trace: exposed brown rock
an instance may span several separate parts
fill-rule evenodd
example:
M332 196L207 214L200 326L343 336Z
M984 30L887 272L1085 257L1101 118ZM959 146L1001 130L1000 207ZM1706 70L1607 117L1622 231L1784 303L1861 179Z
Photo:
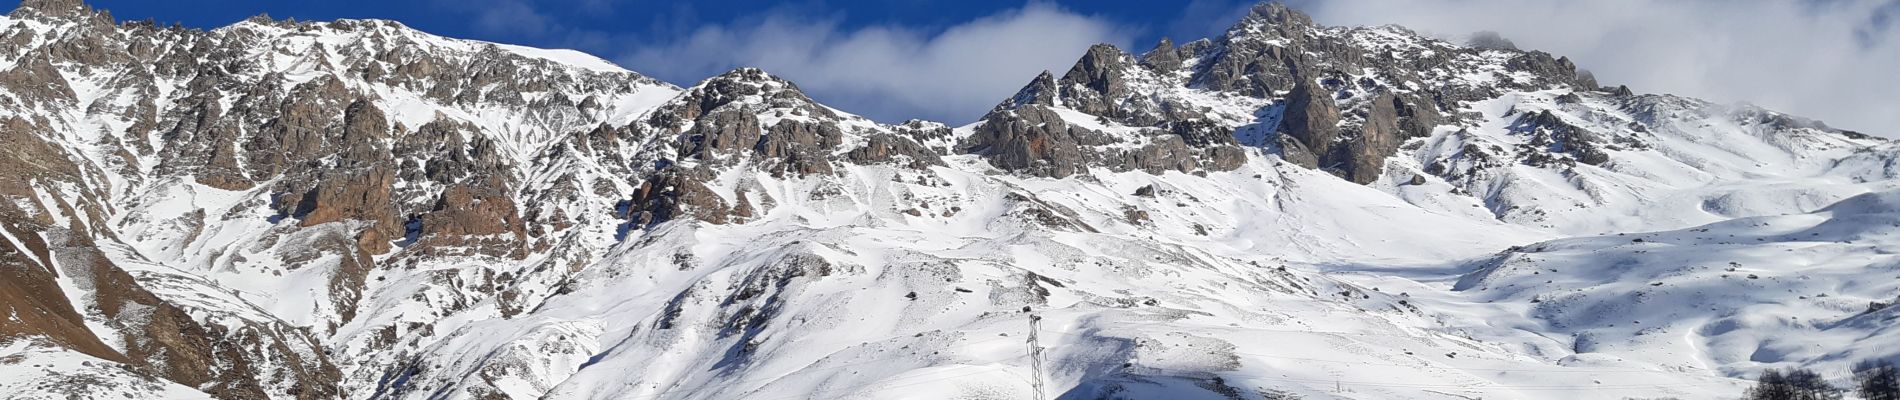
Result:
M866 138L866 145L848 152L846 158L855 164L877 164L896 163L912 169L920 169L936 165L942 165L941 159L937 153L912 140L887 134L876 134Z
M1214 55L1194 77L1193 81L1210 89L1235 92L1262 98L1272 97L1276 90L1286 90L1301 82L1309 81L1318 76L1320 60L1310 54L1321 54L1336 68L1358 64L1361 57L1357 48L1348 44L1330 40L1310 40L1306 33L1315 26L1310 17L1277 3L1255 5L1237 26L1257 27L1258 32L1244 37L1224 36L1219 43L1225 50ZM1279 45L1269 44L1271 39L1279 39Z
M1162 72L1172 72L1181 68L1184 60L1193 54L1182 54L1171 39L1164 37L1149 52L1142 54L1142 63L1152 69Z
M844 135L835 123L826 123L791 121L783 121L769 129L771 133L757 140L758 154L766 160L764 168L781 176L789 174L796 176L834 173L833 168L829 160L829 150L840 146Z
M680 218L689 218L715 224L724 224L732 221L734 207L702 184L702 180L695 177L690 172L672 169L661 172L643 182L635 192L631 202L638 211L632 219L636 226L643 227Z
M1037 105L1053 107L1055 103L1055 98L1059 93L1055 78L1050 72L1045 70L1036 77L1016 94L995 108L992 112L1016 108L1029 105Z
M18 235L29 231L0 224L0 228L15 232L29 248L19 248L9 241L0 241L0 309L14 318L0 319L0 341L4 341L32 336L44 337L64 346L98 358L122 362L131 361L122 354L103 343L84 323L84 319L70 302L56 281L57 274L45 266L49 259L42 244L37 244L37 235ZM3 219L18 219L19 215L12 211L0 215ZM0 204L0 209L11 209L8 205Z
M400 223L391 204L391 189L395 181L394 172L386 167L379 167L353 173L347 172L320 181L317 187L304 193L300 199L290 203L296 205L294 215L300 218L300 226L314 226L327 223L349 220L367 221L373 224L369 229L377 231L383 237L400 237ZM389 250L387 242L365 250L380 254Z
M12 15L59 28L50 36L20 28L0 37L0 51L19 58L0 74L0 87L14 94L8 109L77 108L92 117L123 119L92 144L109 156L97 165L41 138L68 138L64 117L0 118L0 196L19 201L0 202L18 212L0 211L0 222L29 242L52 237L11 262L46 264L54 256L86 279L81 293L46 292L52 271L36 277L16 273L0 286L0 306L54 319L31 335L62 338L55 343L118 361L225 398L341 398L338 373L304 330L332 333L341 322L355 318L368 273L405 233L402 220L430 220L436 243L462 237L479 251L518 257L525 241L516 208L514 168L485 131L444 118L412 134L374 105L388 101L345 81L356 77L450 105L479 105L483 109L514 108L527 123L553 126L597 120L609 112L601 95L626 93L635 84L658 84L639 75L577 69L492 46L476 46L472 55L418 46L402 26L388 21L346 21L312 24L261 18L215 32L163 27L147 22L119 24L77 0L26 0ZM278 321L230 321L200 324L192 316L218 318L218 310L192 310L139 287L146 273L135 276L117 268L95 248L115 235L110 227L116 189L145 189L144 184L177 180L237 191L267 183L274 198L249 200L246 206L270 207L293 222L279 225L260 244L295 236L301 243L264 254L297 269L327 258L329 297L309 306L335 310L331 320L296 328ZM293 57L318 67L315 75L289 77L257 62L258 51L280 34L257 26L294 31L339 30L363 39L348 50L318 42L299 54L272 52L266 57ZM77 320L103 314L129 336L124 354L117 354ZM177 220L190 241L203 229L246 210L192 210ZM101 96L81 105L64 78L76 74L114 77L89 90ZM555 207L542 214L557 231L571 226L569 209ZM611 148L623 132L610 129L580 142ZM72 297L98 299L94 303L59 306L43 302ZM222 258L243 269L249 248ZM11 327L0 327L2 337L29 334ZM293 393L265 393L267 387L289 387ZM11 273L9 261L0 255L0 273ZM34 297L6 296L36 290ZM133 187L103 187L107 181ZM598 179L585 190L601 190Z
M1539 51L1523 52L1506 62L1506 67L1513 71L1522 71L1529 72L1537 76L1553 78L1574 88L1585 90L1599 87L1593 76L1578 70L1573 62L1566 57L1553 57L1547 53Z
M1397 110L1394 104L1399 100L1390 94L1386 94L1374 99L1370 114L1347 149L1343 159L1333 160L1329 164L1342 165L1347 178L1355 183L1366 184L1375 180L1382 174L1385 161L1389 156L1395 154L1404 135L1399 127Z
M48 59L43 56L29 55L11 68L0 72L0 86L13 93L25 97L28 101L70 103L76 102L74 93L58 70L52 66Z
M1302 162L1305 158L1298 159L1288 158L1297 164L1311 168L1319 168L1325 154L1330 154L1339 137L1338 123L1340 118L1339 111L1328 92L1308 82L1299 82L1287 97L1288 104L1280 128L1282 133L1296 141L1305 153L1319 155L1313 158L1311 164Z
M1530 136L1529 142L1524 145L1524 163L1535 166L1542 166L1554 163L1581 163L1595 165L1609 161L1609 155L1604 149L1610 145L1609 140L1589 130L1575 126L1563 121L1560 117L1546 110L1536 113L1526 114L1515 121L1511 127L1514 133ZM1559 158L1567 154L1569 159ZM1631 146L1640 146L1636 142Z
M22 0L15 12L31 12L60 14L72 12L88 12L92 9L81 0Z
M1111 45L1098 44L1091 47L1070 71L1066 73L1056 85L1062 95L1062 106L1089 114L1102 116L1134 126L1149 126L1159 122L1159 116L1147 114L1145 110L1123 107L1122 103L1129 97L1126 78L1132 68L1140 68L1130 55Z
M422 216L420 237L417 244L424 252L435 253L454 251L446 255L460 255L462 251L489 256L519 259L526 256L524 224L518 215L515 202L492 181L483 185L457 185L445 190L435 203L434 209Z
M1438 125L1442 124L1444 118L1433 103L1427 100L1419 99L1409 96L1392 96L1388 100L1392 102L1398 117L1398 126L1404 138L1417 138L1428 137Z
M963 146L966 152L984 155L992 165L1006 170L1026 172L1032 175L1048 177L1067 177L1086 167L1089 161L1101 158L1088 146L1108 143L1109 139L1100 133L1070 126L1053 111L1041 106L1030 105L1015 109L992 112Z
M268 393L263 383L267 380L299 382L299 392L290 397L312 399L334 397L341 393L335 383L339 372L321 355L293 349L285 340L309 340L282 336L287 331L294 335L301 332L281 328L269 333L259 332L271 328L253 325L243 327L249 332L214 333L211 327L200 325L188 313L148 292L130 275L113 265L84 236L55 234L61 241L53 244L63 263L74 276L92 278L92 298L101 315L110 316L125 334L126 356L139 364L148 365L170 380L197 387L222 398L257 398L288 393ZM256 362L267 359L285 366L287 370L261 370ZM82 268L89 271L77 273Z
M1129 206L1124 208L1124 219L1127 223L1139 225L1152 223L1150 215L1147 211Z

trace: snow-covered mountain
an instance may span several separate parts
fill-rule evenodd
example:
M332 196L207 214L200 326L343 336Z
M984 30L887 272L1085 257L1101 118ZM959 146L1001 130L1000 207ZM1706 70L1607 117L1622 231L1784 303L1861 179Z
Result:
M1562 57L1516 49L1492 36L1457 45L1394 27L1327 28L1279 4L1261 4L1223 36L1133 54L1097 45L1064 75L1042 74L975 124L880 123L817 103L787 79L744 68L680 89L584 54L444 38L385 21L294 22L257 18L211 32L120 21L74 0L30 0L0 21L0 228L0 393L19 398L1029 398L1716 398L1734 395L1760 368L1803 365L1836 374L1859 359L1890 357L1896 262L1900 145L1768 110L1602 86Z

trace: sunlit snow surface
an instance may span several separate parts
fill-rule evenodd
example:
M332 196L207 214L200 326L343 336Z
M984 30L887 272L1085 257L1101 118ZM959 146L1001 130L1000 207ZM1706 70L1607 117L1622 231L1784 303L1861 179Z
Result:
M603 123L625 126L682 92L656 81L602 93L604 108L576 118L541 118L493 105L440 105L407 90L351 80L352 88L378 94L392 121L412 128L441 117L473 124L501 146L522 186L518 207L584 214L556 247L516 261L468 256L413 260L373 271L353 320L331 306L327 278L339 260L329 256L284 263L313 242L348 234L356 221L305 227L276 217L264 190L229 191L151 172L153 161L97 174L115 206L103 250L151 291L213 325L264 321L309 329L343 370L352 397L456 398L751 399L849 398L1030 399L1039 376L1050 398L1514 398L1733 397L1761 367L1810 366L1838 375L1852 362L1896 352L1892 303L1900 292L1895 146L1811 129L1783 130L1747 122L1766 111L1663 96L1620 98L1584 91L1578 104L1555 101L1570 90L1515 92L1466 106L1476 123L1441 127L1390 160L1386 177L1364 186L1286 163L1258 148L1239 170L1199 174L1094 171L1062 180L1017 177L964 154L929 169L840 165L840 173L792 179L736 165L706 185L728 201L750 192L762 215L739 225L676 221L640 231L612 212L638 182L599 161L559 151L559 137ZM1518 116L1548 109L1577 126L1647 140L1649 148L1612 151L1610 163L1559 169L1517 165L1472 169L1466 180L1449 181L1421 170L1470 146L1507 148L1525 140L1506 129ZM298 82L335 73L339 48L409 40L417 48L472 58L488 44L429 36L381 20L354 28L295 31L246 22L229 28L261 43L251 59ZM60 398L43 385L82 372L101 396L204 398L193 389L123 371L116 364L41 344L17 342L0 347L0 393ZM1197 90L1148 75L1135 81L1142 89L1207 108L1246 143L1266 143L1281 110L1269 101ZM98 135L123 134L127 122L79 107L57 111L68 152L106 166ZM502 51L548 61L550 74L630 74L601 60L575 52L499 46ZM469 288L503 272L518 278L501 283L535 298L530 309L506 319L496 299ZM1476 56L1470 69L1442 72L1440 84L1484 85L1509 77L1496 60ZM1371 46L1431 52L1434 44L1378 27L1344 32ZM84 104L109 104L129 94L103 92L100 76L66 76ZM1058 106L1070 124L1133 138L1140 131ZM561 199L531 197L553 186L597 179L611 187ZM851 133L888 132L890 127L842 114ZM79 189L46 184L42 197L76 198ZM1044 347L1042 372L1031 369L1030 346Z

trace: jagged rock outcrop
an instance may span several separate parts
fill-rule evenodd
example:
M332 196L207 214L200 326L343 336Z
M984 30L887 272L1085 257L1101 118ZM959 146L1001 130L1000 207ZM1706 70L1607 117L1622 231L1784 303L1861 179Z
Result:
M1396 114L1398 127L1404 139L1421 138L1430 136L1436 128L1447 121L1436 105L1428 100L1395 95L1381 99L1390 102Z
M1310 83L1302 82L1295 85L1287 97L1285 110L1280 125L1283 140L1281 145L1291 147L1294 154L1315 154L1310 160L1303 157L1291 159L1297 164L1311 168L1332 167L1331 163L1320 164L1329 160L1337 160L1333 150L1339 139L1340 111L1334 102L1331 93Z
M1065 177L1076 173L1102 157L1094 151L1093 146L1113 143L1112 139L1102 133L1068 125L1058 114L1043 105L1029 105L1012 109L993 112L987 116L974 134L961 145L966 152L986 156L995 167L1013 171L1022 171L1032 175L1048 177Z
M1331 170L1356 183L1367 184L1381 175L1385 159L1396 154L1403 140L1427 136L1437 125L1439 117L1433 106L1406 101L1401 97L1388 93L1380 94L1370 100L1366 114L1358 122L1344 129L1340 128L1342 116L1331 95L1309 84L1301 83L1288 95L1286 110L1280 128L1284 138L1280 143L1288 160L1305 167Z
M1045 70L1040 73L1014 95L992 109L991 113L1009 110L1029 105L1038 105L1048 107L1055 105L1060 94L1055 77L1049 71Z
M1458 115L1446 116L1456 104L1492 98L1507 90L1559 89L1596 90L1597 81L1565 58L1518 49L1494 35L1478 34L1476 45L1458 46L1424 38L1398 27L1332 28L1317 25L1307 16L1275 2L1256 6L1222 37L1179 45L1165 39L1138 59L1108 45L1093 46L1060 80L1044 73L985 118L986 124L1022 124L1005 111L1031 104L1076 111L1072 118L1098 118L1118 126L1163 128L1174 133L1188 146L1176 147L1173 139L1149 140L1145 138L1107 142L1153 144L1126 157L1067 150L1068 142L1058 140L1035 151L989 152L997 167L1012 170L1032 168L1031 174L1057 177L1079 165L1102 164L1115 170L1222 170L1233 163L1212 159L1241 152L1225 146L1238 144L1235 135L1258 135L1247 142L1268 147L1293 164L1334 172L1357 183L1369 183L1383 175L1384 164L1406 140L1430 136L1439 125L1460 123ZM1495 82L1468 82L1434 68L1482 73L1493 64L1532 77L1526 80L1501 75ZM1181 91L1202 91L1229 104L1249 104L1241 108L1209 107L1208 101L1180 96ZM981 134L1009 130L979 128L977 141L989 140ZM1203 159L1194 163L1180 162L1183 157ZM1241 125L1247 134L1228 127Z
M16 17L36 17L69 19L73 18L92 19L101 19L106 22L112 22L111 15L96 11L82 0L22 0L20 4L11 14Z
M74 279L90 279L79 284L91 288L89 310L110 319L106 322L124 336L114 340L122 343L126 359L151 370L165 379L196 387L215 396L234 398L287 397L305 399L335 398L343 393L337 383L338 371L328 358L316 352L310 339L296 336L299 332L264 322L250 322L232 326L203 325L187 310L169 303L148 291L130 274L117 267L86 236L56 230L47 243L47 253L63 267L60 273Z
M631 128L647 139L640 164L656 166L645 170L630 203L636 208L629 215L633 226L644 227L681 217L719 224L741 222L766 211L762 206L774 202L768 197L759 197L757 206L749 196L767 196L762 193L733 192L729 200L705 186L724 168L750 168L781 178L834 175L841 164L893 164L919 169L942 164L939 152L918 141L941 141L948 136L947 128L912 124L905 126L882 125L858 116L840 113L809 98L794 84L755 68L741 68L703 81L676 98L650 112Z
M995 168L1060 179L1097 166L1116 171L1140 170L1158 174L1167 171L1223 171L1237 168L1245 158L1229 126L1213 121L1218 117L1181 99L1163 97L1151 92L1166 84L1167 79L1151 62L1139 61L1133 56L1110 45L1095 45L1059 80L1046 72L988 113L973 135L958 146L964 151L985 156ZM1110 124L1098 129L1064 121L1063 111L1100 119L1089 124Z
M1609 156L1601 147L1610 144L1605 143L1606 139L1587 130L1567 123L1555 114L1546 110L1525 115L1515 121L1511 129L1516 133L1531 137L1526 146L1531 146L1528 157L1523 161L1526 165L1542 166L1555 162L1579 162L1592 165L1608 162ZM1568 158L1559 158L1558 155L1568 155Z
M669 169L648 177L634 194L631 201L638 213L631 217L635 227L643 227L680 218L686 218L716 224L724 224L752 216L750 203L731 204L703 184L708 177L689 170Z
M936 165L943 165L938 152L927 147L914 138L923 137L933 137L940 138L949 136L948 128L937 127L933 129L904 130L908 135L900 136L896 134L876 134L866 137L864 145L847 153L846 157L851 163L861 165L894 164L913 169L921 169Z
M721 167L747 162L757 163L757 167L777 175L801 176L832 173L834 160L842 150L847 138L887 133L892 130L859 117L840 114L813 101L791 83L756 69L744 68L711 78L689 90L680 98L651 113L644 126L661 132L656 146L678 149L679 159ZM903 136L884 139L887 149L891 141L911 141Z
M1143 97L1132 97L1130 76L1135 68L1142 68L1131 55L1111 45L1099 44L1091 47L1074 66L1054 85L1059 89L1061 106L1093 115L1102 116L1132 126L1149 126L1159 123L1161 117L1150 112L1158 107Z
M352 372L336 365L324 343L350 342L350 323L378 326L398 319L363 304L391 297L428 298L430 289L389 288L371 277L389 278L387 262L411 264L480 257L517 260L554 239L534 243L517 201L526 170L572 168L571 158L524 159L512 157L632 111L627 101L639 90L671 91L670 86L617 68L584 68L537 53L425 35L389 21L305 23L257 18L212 32L119 21L76 0L27 0L0 26L0 56L13 66L0 73L0 110L7 126L9 176L21 179L0 189L10 199L58 199L61 203L14 209L0 220L23 238L58 238L41 244L38 265L60 257L78 275L18 268L6 306L51 318L0 330L0 342L22 337L66 347L224 398L334 398L352 396L344 383ZM272 281L281 290L246 288L272 296L224 299L219 284ZM541 214L536 223L573 228L578 212ZM572 197L537 204L555 211L581 208ZM551 283L572 270L563 267L527 281ZM79 276L87 281L77 287L47 284ZM118 333L85 328L111 324ZM88 302L52 302L64 298L88 298Z
M12 318L0 320L0 337L13 338L39 337L47 339L61 346L103 359L122 362L130 362L125 356L102 342L96 333L87 328L84 319L63 293L57 282L57 273L45 267L44 259L29 248L22 248L9 242L0 244L0 279L0 305ZM24 217L14 208L1 206L6 212L0 216L11 220ZM0 228L24 233L30 230L1 225Z
M1382 174L1386 158L1396 154L1401 140L1407 137L1398 125L1399 113L1396 108L1397 98L1389 94L1383 94L1372 100L1371 109L1355 138L1346 150L1347 154L1338 163L1346 165L1345 172L1346 178L1360 184L1370 183Z
M1171 73L1180 69L1185 61L1194 54L1190 51L1179 50L1176 45L1170 38L1164 37L1152 48L1141 56L1142 65L1163 73Z
M233 398L285 397L315 399L337 397L341 392L338 370L304 332L267 321L251 320L219 321L195 317L209 311L173 303L147 289L148 282L137 278L100 250L99 240L117 240L107 228L108 192L89 189L58 195L62 187L80 189L100 171L76 164L66 150L42 138L54 137L47 127L9 116L0 146L12 150L0 153L0 195L29 202L0 202L0 226L7 240L0 244L0 274L7 275L0 285L0 305L10 317L0 320L0 342L41 338L104 360L122 363L145 376L191 385L211 394Z
M421 217L415 245L424 256L461 255L481 255L500 258L519 259L527 256L525 224L517 212L518 208L504 185L490 177L463 184L454 185L443 191L436 201L435 206Z
M1559 57L1553 58L1550 54L1539 51L1532 51L1517 55L1508 61L1505 65L1509 70L1528 72L1538 77L1543 77L1573 88L1584 89L1599 87L1593 76L1586 71L1580 71L1573 62L1566 57Z
M960 146L961 151L983 156L996 168L1049 178L1060 178L1084 172L1089 168L1100 167L1115 171L1138 170L1158 174L1168 171L1189 172L1207 170L1223 171L1237 168L1245 159L1244 153L1233 141L1231 130L1190 122L1170 124L1167 128L1132 128L1130 132L1110 133L1070 124L1056 111L1043 105L1029 105L992 112Z
M1254 97L1271 97L1277 92L1291 89L1295 84L1315 78L1320 71L1313 70L1322 60L1307 52L1324 53L1326 62L1347 65L1355 64L1360 57L1358 49L1311 35L1315 25L1311 19L1278 3L1256 5L1229 33L1216 41L1221 50L1211 52L1208 59L1195 69L1192 82L1213 90L1235 92Z

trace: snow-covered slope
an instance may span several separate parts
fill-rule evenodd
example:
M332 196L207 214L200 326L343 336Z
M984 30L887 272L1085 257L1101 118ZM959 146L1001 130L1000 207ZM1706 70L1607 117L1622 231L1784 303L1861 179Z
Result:
M963 155L935 168L852 167L838 176L780 180L765 172L739 172L730 180L753 181L776 206L743 225L668 224L622 246L570 282L569 292L522 318L471 322L455 336L416 358L436 365L408 382L426 388L569 397L887 397L903 393L1016 396L1028 393L1023 339L1032 313L1041 317L1050 364L1069 366L1049 377L1054 388L1137 384L1148 377L1174 379L1190 386L1238 368L1230 353L1192 349L1234 347L1250 329L1307 329L1323 316L1379 310L1356 320L1374 330L1432 331L1443 327L1393 304L1394 298L1303 270L1283 268L1292 260L1393 263L1476 256L1504 243L1539 237L1527 229L1405 210L1405 203L1310 170L1283 170L1264 158L1239 170L1204 176L1099 172L1100 182L1057 181L984 174L980 162ZM1349 228L1378 221L1495 232L1495 237L1416 236ZM466 379L504 369L552 379L520 382ZM1195 323L1215 326L1206 336L1167 333ZM1121 365L1146 357L1184 357L1157 365ZM1153 187L1152 198L1133 194Z
M1847 371L1859 360L1890 357L1895 344L1893 304L1900 293L1900 261L1893 250L1900 247L1900 190L1854 196L1814 213L1742 218L1680 230L1564 239L1526 246L1501 254L1459 281L1456 290L1517 311L1516 320L1569 342L1573 352L1683 370L1707 370L1714 373L1747 376L1765 367L1800 366L1825 371Z
M123 23L73 0L29 0L0 22L0 156L0 306L0 388L6 395L171 398L1030 398L1588 398L1733 396L1757 369L1799 365L1833 370L1861 359L1891 357L1889 304L1900 287L1866 277L1889 273L1900 146L1772 111L1602 86L1562 58L1496 44L1456 45L1393 27L1326 28L1283 6L1262 4L1223 36L1134 54L1098 45L1064 75L1042 74L976 124L879 123L813 101L792 82L749 67L676 88L584 54L442 38L386 21L291 22L258 18L208 32Z
M1458 192L1477 198L1501 220L1572 234L1591 234L1677 228L1736 218L1809 212L1854 195L1895 188L1890 167L1856 164L1856 158L1890 157L1896 146L1875 139L1830 131L1818 124L1746 105L1724 106L1668 95L1619 96L1605 93L1556 90L1514 93L1469 105L1468 110L1483 116L1481 122L1422 140L1418 150L1392 164L1445 179L1409 187L1393 182L1390 190L1404 197L1428 199ZM1604 143L1583 156L1567 141Z
M1744 104L1722 105L1670 95L1639 95L1624 87L1602 87L1563 57L1506 47L1464 46L1415 34L1401 27L1323 27L1291 9L1262 4L1221 37L1178 45L1166 40L1140 57L1099 45L1060 78L1044 74L998 108L980 127L1018 119L1019 108L1050 108L1065 121L1109 134L1108 145L1083 143L1082 155L1038 154L1047 161L1094 163L1120 169L1157 169L1112 157L1089 157L1090 146L1104 152L1182 137L1187 149L1148 145L1168 154L1233 145L1257 148L1299 165L1330 171L1438 212L1494 219L1571 235L1678 228L1733 218L1806 212L1858 194L1892 188L1895 168L1888 162L1897 146L1884 140ZM1232 164L1203 162L1199 168L1222 170ZM1021 165L999 157L999 166Z
M9 332L45 332L56 343L221 397L343 397L357 392L339 379L357 369L341 349L386 347L397 325L437 319L460 303L505 296L514 308L528 308L538 297L435 284L468 275L487 279L537 267L546 274L519 277L525 290L552 285L571 271L565 254L613 242L615 225L612 196L581 198L573 193L632 189L608 180L626 174L626 165L572 150L589 144L585 131L629 123L634 115L673 97L680 89L572 52L539 50L437 37L389 21L283 22L257 18L210 32L120 23L75 1L30 1L4 19L7 67L4 113L12 123L8 181L9 249L22 254L59 254L30 261L20 296L65 295L70 301L14 311L68 316L23 324ZM421 311L367 306L386 298L436 301ZM347 322L366 327L339 333ZM378 268L403 264L423 270Z

